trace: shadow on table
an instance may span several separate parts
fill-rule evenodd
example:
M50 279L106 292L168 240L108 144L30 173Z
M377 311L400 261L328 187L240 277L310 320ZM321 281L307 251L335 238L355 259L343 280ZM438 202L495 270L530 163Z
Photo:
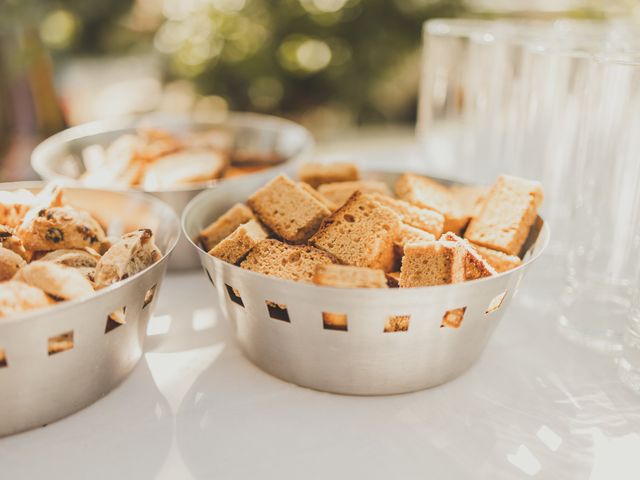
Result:
M2 472L10 472L13 479L57 478L74 479L113 479L122 478L151 479L155 477L168 453L173 435L173 418L166 401L157 388L145 359L143 358L130 377L112 392L97 402L78 413L42 428L0 439L0 478L4 478Z

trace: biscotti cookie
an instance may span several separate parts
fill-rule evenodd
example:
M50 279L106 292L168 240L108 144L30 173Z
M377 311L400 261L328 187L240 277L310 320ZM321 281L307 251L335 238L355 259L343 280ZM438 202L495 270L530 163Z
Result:
M94 278L96 288L102 288L118 281L132 276L148 267L156 262L163 256L154 243L152 231L148 229L140 229L124 235L101 257L96 266Z
M25 266L18 271L13 279L40 289L49 295L56 299L65 300L70 300L88 296L94 293L93 285L79 272L72 268L50 262L36 261Z
M502 252L484 247L475 244L471 244L476 251L499 273L507 271L522 265L522 261L519 257L512 255L508 255Z
M143 176L139 182L145 190L149 191L174 188L177 186L195 183L201 183L220 178L228 164L228 157L217 151L192 148L169 154L146 166Z
M102 242L105 238L105 234L101 226L88 213L76 210L70 207L53 207L37 210L31 210L25 217L22 223L18 228L16 233L20 236L26 249L32 251L44 251L60 249L69 249L89 247L99 249Z
M21 239L16 235L13 229L9 227L4 225L0 225L0 246L12 251L17 254L21 256L26 261L30 260L31 255L25 249Z
M474 244L500 251L509 255L518 255L537 216L537 211L543 200L542 186L537 182L506 175L501 175L491 189L478 216L469 225L465 233L465 238Z
M0 247L0 282L10 280L16 273L19 269L26 265L26 261L19 255L13 251L3 247Z
M64 249L47 252L37 260L51 262L74 268L88 267L95 268L101 256L94 250L89 248L84 249Z
M465 256L464 249L455 243L446 241L423 243L410 243L405 245L401 269L400 284L402 288L440 285L463 282L465 278L465 270L464 266Z
M356 181L333 183L324 184L318 187L318 191L332 202L338 207L342 206L357 190L363 193L375 193L383 195L391 196L392 192L384 182L373 180Z
M437 238L442 234L445 220L443 215L439 212L426 208L417 207L405 201L393 198L389 196L374 193L370 195L379 203L389 208L401 217L401 221L406 224L411 226L428 232Z
M299 169L299 179L315 188L322 184L351 181L359 180L360 176L359 170L356 165L349 163L332 163L328 164L316 163L306 163Z
M231 264L236 264L246 256L251 249L261 241L267 238L267 234L257 221L251 220L245 224L241 225L233 232L208 252L211 255Z
M20 281L12 280L0 283L0 317L5 317L13 314L40 308L47 307L55 302L40 289L26 284Z
M473 247L469 242L450 232L442 235L442 239L456 243L462 247L465 251L465 280L473 280L498 274L497 272Z
M260 221L281 238L292 243L303 243L316 231L324 219L331 213L328 208L285 175L281 174L250 196L247 203L258 217Z
M290 280L311 283L318 265L331 264L335 262L332 256L316 248L304 245L289 245L274 239L268 239L262 241L255 246L240 265L243 268L268 275Z
M385 274L382 270L341 265L319 265L316 269L313 282L318 285L348 288L388 288Z
M257 219L249 207L243 204L237 203L215 221L201 231L197 239L206 251L210 250L226 237L232 233L237 227L251 220Z
M310 240L311 244L334 255L341 263L354 266L374 268L391 271L394 261L394 242L400 227L399 217L391 210L382 206L371 197L358 191L339 209L327 219L323 223L320 229Z
M37 209L62 206L63 198L63 192L60 186L54 183L49 183L36 195L27 190L5 191L0 191L0 224L13 228L18 227L22 222L26 214L33 209Z

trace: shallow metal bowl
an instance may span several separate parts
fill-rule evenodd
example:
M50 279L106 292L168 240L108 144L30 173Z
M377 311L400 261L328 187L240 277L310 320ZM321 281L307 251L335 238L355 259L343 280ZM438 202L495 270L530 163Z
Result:
M141 357L147 324L166 270L169 256L176 245L180 235L180 223L173 209L154 197L139 192L131 193L73 188L65 188L65 200L69 204L90 212L106 225L125 230L145 227L152 229L156 243L164 255L159 261L142 272L99 291L87 298L58 303L54 306L0 319L0 346L5 359L0 365L0 391L2 395L0 414L0 437L44 425L73 413L91 404L113 389L129 375ZM45 185L41 182L0 183L0 190L13 190L21 188L38 191ZM49 343L62 334L72 339L72 348L56 353L49 350ZM108 320L109 314L125 308L125 324L120 325Z
M248 359L268 373L298 385L329 392L358 395L377 395L402 393L431 387L451 380L470 368L478 359L516 292L525 272L545 248L549 240L549 230L540 218L529 235L523 264L515 269L487 278L452 285L399 289L346 289L323 287L271 277L229 264L209 255L192 242L192 247L198 251L205 272L217 291L223 311L235 328L238 341ZM252 191L244 187L240 189L222 188L200 194L185 208L182 219L183 231L188 239L194 239L200 230L237 202L243 202ZM347 331L336 331L323 323L323 313L346 315ZM384 326L389 317L409 317L407 331L385 332ZM450 328L443 321L446 313L464 308L464 316L459 328ZM394 184L399 173L369 172L366 176Z
M72 185L79 185L78 176L84 171L80 153L87 147L95 144L107 146L121 135L134 132L139 128L159 128L176 134L213 129L222 131L231 136L231 153L248 152L268 163L275 156L283 159L282 163L272 164L272 168L234 178L183 186L178 188L147 191L172 207L179 216L190 200L205 189L214 188L222 184L248 184L256 188L270 178L283 171L293 172L297 164L310 154L314 144L313 138L306 128L289 120L267 115L248 113L229 113L223 117L210 120L196 120L192 117L158 114L111 119L75 126L51 136L36 147L31 158L32 167L45 180L57 179ZM169 269L186 269L198 267L199 263L197 256L186 240L181 239L170 261ZM125 189L114 187L116 191L140 191L134 188Z

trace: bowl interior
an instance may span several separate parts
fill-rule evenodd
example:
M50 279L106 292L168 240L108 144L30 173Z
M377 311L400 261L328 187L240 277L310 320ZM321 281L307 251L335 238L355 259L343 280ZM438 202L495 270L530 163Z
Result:
M203 192L193 199L185 209L182 216L182 225L185 236L195 248L202 250L194 241L200 231L214 221L233 205L238 202L242 203L246 201L247 197L256 190L256 185L247 184L241 185L221 185L216 189ZM542 218L538 217L530 231L521 253L524 263L528 263L539 256L546 247L550 237L549 228ZM370 171L363 171L363 178L385 182L392 190L395 183L402 173L391 171ZM445 184L450 185L461 183L435 177L431 177Z
M189 133L212 131L224 136L224 142L232 158L250 158L252 165L261 163L276 165L295 159L312 148L313 142L311 135L305 128L291 121L266 115L246 113L231 113L223 118L214 120L195 120L189 117L158 115L152 115L114 119L85 124L70 128L48 138L35 149L32 156L32 166L41 177L47 180L60 177L70 180L77 180L85 171L82 156L83 150L92 145L108 146L121 135L134 133L140 128L150 128L166 130L179 136ZM210 182L192 184L175 190L200 188Z

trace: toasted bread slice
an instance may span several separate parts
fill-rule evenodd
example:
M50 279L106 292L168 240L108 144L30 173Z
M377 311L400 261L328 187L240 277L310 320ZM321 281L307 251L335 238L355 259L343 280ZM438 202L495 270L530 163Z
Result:
M465 238L475 244L505 253L509 255L518 255L537 216L537 211L543 200L543 190L539 182L531 181L512 176L502 175L497 180L487 196L480 213L469 225L465 233Z
M454 233L460 235L465 230L471 219L476 218L482 206L482 204L489 188L478 186L455 185L449 189L452 200L452 206L445 223L444 231Z
M452 207L452 197L447 187L432 179L411 173L404 173L397 181L395 187L396 193L399 198L403 199L412 204L424 208L432 209L444 214L450 211Z
M308 184L313 188L317 188L322 184L360 180L360 173L358 168L355 164L349 163L341 163L337 162L328 164L318 163L307 163L302 166L299 171L299 176L300 180Z
M301 188L307 192L315 198L321 203L325 205L329 210L334 211L339 207L322 194L308 184L302 181L297 183Z
M261 222L271 229L278 236L291 243L303 243L317 231L323 219L330 215L330 210L313 196L294 182L286 174L281 174L268 183L249 197L248 204L259 218Z
M434 210L441 213L444 217L443 231L461 232L467 224L469 220L469 216L459 208L449 188L436 181L429 178L410 173L404 173L396 183L395 187L397 195L408 202L419 207Z
M267 234L257 221L251 220L245 224L241 225L227 237L220 242L208 252L211 255L231 264L236 264L246 256L251 249L261 241L267 238Z
M289 245L274 239L268 239L260 242L251 250L245 259L240 265L243 268L268 275L290 280L311 283L318 265L326 265L335 263L333 257L325 252L310 246L302 245Z
M398 233L394 241L396 246L402 251L404 246L409 243L415 243L435 241L436 237L430 233L420 229L401 223Z
M249 207L243 204L237 203L215 221L201 231L197 239L206 251L209 251L230 234L239 226L251 220L257 219Z
M465 280L473 280L490 276L495 275L498 273L482 256L480 256L470 243L451 232L442 235L442 239L456 243L462 247L465 251Z
M508 255L502 252L477 245L471 244L476 251L480 255L499 273L507 271L522 265L522 261L518 256L512 255Z
M349 198L357 191L364 193L377 193L383 195L391 196L392 192L384 182L373 180L355 181L334 183L322 184L318 189L319 192L331 201L338 207L344 205Z
M394 261L394 247L393 243L400 227L400 219L394 212L378 203L370 196L357 191L346 203L325 221L317 233L311 237L310 243L315 246L330 253L338 259L341 263L354 266L374 268L391 271Z
M411 287L431 286L463 282L465 278L465 251L461 246L453 242L443 241L420 243L410 243L404 246L404 255L402 262L400 281L400 287L406 288Z
M402 222L413 227L426 231L438 238L442 234L445 221L444 216L439 212L426 208L421 208L413 205L405 201L393 198L389 196L376 193L370 194L378 203L389 208L401 217Z
M383 270L341 265L318 265L312 282L318 285L348 288L388 288L387 281Z

